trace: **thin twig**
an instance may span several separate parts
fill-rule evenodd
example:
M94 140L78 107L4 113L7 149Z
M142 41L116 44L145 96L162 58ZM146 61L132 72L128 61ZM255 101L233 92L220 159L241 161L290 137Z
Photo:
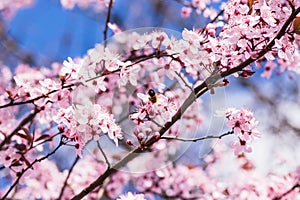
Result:
M201 34L204 32L208 24L213 23L224 13L224 9L220 10L222 11L218 11L220 12L210 21L202 28Z
M215 138L220 139L225 136L232 134L233 134L233 131L229 131L221 135L216 136L212 135L196 138L182 138L175 136L163 136L159 139L173 140L177 140L185 142L196 142L202 140L209 139L213 139Z
M33 162L20 172L19 173L17 176L17 178L14 182L10 187L9 189L4 195L1 199L1 200L5 200L9 194L13 189L19 182L21 178L24 174L27 171L33 167L33 165L46 159L50 156L54 154L64 143L63 144L62 139L59 144L53 151L42 157L38 159L35 159Z
M106 48L107 44L107 36L108 24L110 21L111 11L113 4L113 0L110 0L108 8L107 19L106 17L105 27L103 31L104 39L104 49Z
M176 71L175 70L176 75L183 81L187 88L188 87L192 92L193 90L193 88L189 85L188 84L180 74L181 73L179 73Z
M62 187L59 195L58 200L61 200L65 189L67 185L68 180L75 166L79 160L80 158L81 157L77 156L68 172L68 174L64 182L63 187Z
M280 200L284 197L290 193L295 190L295 189L300 187L300 184L296 183L298 184L295 184L294 186L284 193L277 197L273 198L273 200Z
M97 145L101 152L104 158L107 165L107 169L109 169L111 165L106 155L101 146L99 141L97 141Z

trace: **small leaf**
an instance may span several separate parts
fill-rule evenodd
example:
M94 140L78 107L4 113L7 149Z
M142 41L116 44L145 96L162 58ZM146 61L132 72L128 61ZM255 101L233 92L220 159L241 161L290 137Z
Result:
M49 138L50 136L47 134L43 134L45 135L42 135L33 141L35 141L36 142L41 140L45 140Z
M24 153L24 152L26 149L26 145L24 144L15 144L15 148L19 150L20 152Z
M244 78L247 78L253 75L255 72L250 70L243 70L242 73L241 73L238 75Z
M22 128L22 129L26 135L28 142L28 144L32 144L33 140L33 138L28 129L23 127Z
M293 28L294 28L293 32L299 35L300 35L300 17L296 17L293 23Z
M24 157L26 156L22 155L21 160L25 162L26 166L28 167L32 164ZM31 168L32 168L32 167L31 166Z
M249 0L247 1L249 8L253 8L252 7L254 3L254 0Z
M8 95L8 98L12 101L14 101L14 97L13 93L9 90L5 90L5 91Z
M248 3L249 10L248 14L251 14L253 10L252 8L254 4L258 3L258 0L247 0L247 5Z
M249 8L252 8L253 5L259 2L257 1L259 0L249 0L247 1Z
M22 164L19 160L15 159L14 159L11 164L10 166L13 167L21 166Z

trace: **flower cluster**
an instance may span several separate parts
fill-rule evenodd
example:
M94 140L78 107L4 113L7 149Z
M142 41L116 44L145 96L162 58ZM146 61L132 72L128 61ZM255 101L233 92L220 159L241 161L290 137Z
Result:
M190 16L192 9L195 9L197 14L202 14L202 12L204 16L208 18L208 17L212 19L218 14L215 13L217 13L216 9L212 6L212 3L217 2L219 2L219 0L193 0L190 2L186 2L185 5L186 6L181 9L181 16L185 18Z
M225 115L228 121L227 121L226 125L231 128L232 128L233 133L238 137L238 140L233 142L232 145L235 154L238 155L244 152L250 152L252 151L251 146L250 146L254 139L258 137L260 137L260 135L257 129L258 122L256 120L253 115L253 112L243 108L240 110L233 108L228 108L226 111Z
M104 134L106 134L114 141L117 146L118 144L118 140L122 138L122 134L121 129L115 122L112 115L107 112L101 105L95 104L87 104L83 105L76 105L76 107L61 108L58 112L54 119L58 123L63 123L68 128L64 131L64 135L68 138L72 139L76 142L77 154L81 156L81 151L87 142L92 139L97 140Z
M240 0L233 0L228 3L225 9L225 16L229 22L223 27L223 30L220 34L220 41L213 41L219 44L213 46L212 50L220 59L224 71L240 63L239 62L251 57L255 59L261 49L265 48L271 40L275 37L283 23L287 19L291 12L287 4L282 4L278 1L257 1L252 5L247 4ZM268 55L272 54L271 52L265 56L268 60Z
M155 97L155 102L151 101L151 96L143 94L144 93L138 93L137 96L144 102L138 108L136 112L130 115L130 119L132 120L139 125L140 124L144 123L146 121L153 121L161 126L165 124L166 122L171 121L173 115L176 113L177 109L176 105L165 96L163 94L159 94Z

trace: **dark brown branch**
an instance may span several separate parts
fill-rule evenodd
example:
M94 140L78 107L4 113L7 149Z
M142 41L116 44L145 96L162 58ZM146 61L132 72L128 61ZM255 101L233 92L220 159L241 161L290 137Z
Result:
M295 184L294 186L284 193L277 197L273 198L273 200L280 200L290 193L295 190L295 189L300 187L300 184L296 183L298 184Z
M196 138L180 138L176 136L163 136L159 139L173 140L177 140L185 142L195 142L207 139L212 139L217 138L215 139L220 139L225 136L232 134L233 134L233 131L229 131L225 133L218 136L217 135L213 136L215 135L210 135L202 137Z
M46 159L50 156L54 154L64 143L61 140L59 144L52 152L51 152L44 156L38 159L35 159L33 162L20 172L19 173L17 176L17 178L14 182L10 187L9 189L4 195L1 199L1 200L5 200L9 194L13 189L19 182L21 178L24 174L27 171L33 167L33 165Z
M109 169L111 165L106 155L101 146L99 141L97 141L97 145L103 156L107 165L107 169Z
M58 200L61 200L65 189L67 185L68 180L75 166L79 160L80 158L81 157L77 156L71 167L68 172L68 174L65 180L62 188L59 195Z
M107 36L108 24L110 20L112 5L113 7L113 0L110 0L108 8L107 19L106 17L105 27L103 32L104 36L104 49L107 45Z
M274 39L267 45L266 49L261 50L258 54L257 58L255 59L250 58L245 61L237 66L225 72L221 73L221 75L214 73L209 77L200 85L193 90L183 104L173 117L171 121L166 123L163 128L161 128L159 132L160 136L162 136L176 121L180 119L182 115L191 104L193 103L195 95L199 97L209 90L209 87L215 83L220 79L240 71L267 53L273 47L275 43L275 39L280 39L285 33L290 24L296 16L300 11L300 6L291 15L287 20ZM74 200L78 200L82 198L88 194L92 191L97 187L102 185L105 179L116 172L120 168L126 165L130 161L139 155L138 153L142 152L145 148L145 147L149 147L161 138L157 138L152 137L147 141L143 147L137 147L130 152L122 159L101 175L93 182L78 194L71 199Z

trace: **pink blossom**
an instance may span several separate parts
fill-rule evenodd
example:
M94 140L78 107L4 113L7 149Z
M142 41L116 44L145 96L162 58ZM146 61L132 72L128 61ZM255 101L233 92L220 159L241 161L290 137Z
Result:
M16 152L14 148L13 147L9 147L6 151L0 151L0 163L4 165L6 167L10 167L10 165L17 161L21 158L21 155L17 153Z
M140 70L141 69L139 65L128 66L124 65L121 70L120 77L119 85L122 86L126 85L128 82L134 86L138 85L137 84L138 73Z
M13 4L9 1L1 1L0 4L0 9L2 13L3 13L5 18L9 19L13 17L18 10L24 8L31 6L33 3L34 5L35 0L15 0Z
M232 128L233 132L238 138L238 140L234 141L231 146L235 149L234 150L235 154L237 155L243 152L251 152L251 148L250 145L253 140L261 136L257 129L257 125L258 123L255 119L252 112L248 110L243 108L240 110L238 110L234 108L228 108L225 113L225 115L228 120L226 124L228 127Z
M143 123L148 120L145 118L150 118L157 121L161 125L171 120L172 116L177 112L177 106L165 96L162 94L157 95L157 102L153 103L149 100L149 96L138 92L137 96L145 103L138 107L138 108L136 112L130 115L130 119L134 120L137 124Z
M238 141L233 141L231 144L231 146L234 150L234 154L238 156L239 155L245 152L245 153L249 153L252 152L252 149L246 141L240 140Z
M60 75L63 76L69 77L69 75L72 79L76 79L78 78L78 74L81 69L81 65L80 60L73 60L72 58L68 57L67 60L66 59L63 63L63 66L60 72Z
M181 17L186 18L190 17L190 15L192 11L193 10L189 7L183 7L181 10Z
M277 65L276 63L272 61L268 61L265 65L264 67L264 71L261 75L262 77L266 77L268 79L270 78L274 69Z
M273 16L272 12L272 8L267 5L266 1L263 1L263 5L260 7L261 15L262 19L271 26L276 26L276 21Z
M167 34L163 32L158 32L154 31L152 34L152 40L151 44L154 49L158 49L162 47L163 46L168 46L170 42L169 38Z
M64 135L69 138L75 138L76 143L76 147L78 155L80 155L80 153L83 148L88 141L94 138L97 138L99 134L103 133L108 135L108 137L114 141L117 146L118 144L118 140L123 138L121 129L116 123L112 115L107 112L103 107L98 104L88 104L83 105L76 105L76 110L72 107L64 108L59 109L54 119L57 123L64 123L68 129L64 133Z

